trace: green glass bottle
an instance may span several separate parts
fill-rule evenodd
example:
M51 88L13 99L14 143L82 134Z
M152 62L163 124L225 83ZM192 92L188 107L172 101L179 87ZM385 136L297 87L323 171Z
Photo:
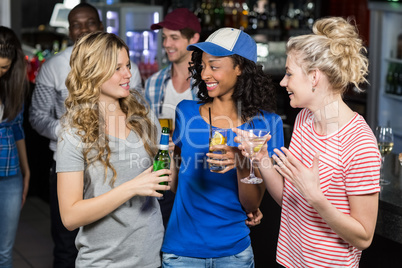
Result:
M395 67L395 64L391 62L392 63L389 63L388 69L386 77L386 82L385 93L392 94L393 92L393 81L394 77L393 75Z
M153 171L155 171L163 169L170 169L171 157L170 159L169 150L169 133L170 131L168 127L163 127L162 129L162 133L159 146L158 147L159 149L154 159L153 166ZM162 182L159 184L164 185L168 185L168 183L166 182ZM156 192L163 193L163 191L162 191L158 191ZM162 175L165 176L167 175Z

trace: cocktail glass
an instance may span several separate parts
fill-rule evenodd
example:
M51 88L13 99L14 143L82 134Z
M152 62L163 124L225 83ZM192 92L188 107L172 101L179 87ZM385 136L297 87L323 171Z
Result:
M244 141L248 144L245 147L249 155L250 161L250 174L248 177L241 179L241 182L248 184L258 184L262 183L262 179L255 176L254 171L253 162L255 155L259 153L262 147L266 141L268 137L269 133L268 131L259 129L250 129L252 130L247 130L244 136L242 137L246 140Z

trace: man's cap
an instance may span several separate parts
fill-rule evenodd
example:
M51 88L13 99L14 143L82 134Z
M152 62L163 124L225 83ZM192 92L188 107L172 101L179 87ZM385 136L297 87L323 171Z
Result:
M207 38L205 42L198 43L187 46L187 50L192 51L198 48L207 53L213 56L228 56L236 54L252 61L255 62L257 61L257 47L255 42L249 35L242 31L238 29L232 28L221 28L213 33Z
M165 28L172 30L181 30L185 28L189 28L199 33L201 32L201 27L200 23L198 19L189 9L185 8L177 8L165 16L164 20L163 21L156 24L151 24L151 29L154 30L158 29Z

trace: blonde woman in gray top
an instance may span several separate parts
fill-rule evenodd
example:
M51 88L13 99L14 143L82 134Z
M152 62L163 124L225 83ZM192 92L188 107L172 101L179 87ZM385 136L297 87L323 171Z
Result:
M75 267L160 267L160 252L163 236L163 227L161 214L156 197L163 196L155 190L169 190L170 186L158 185L163 181L168 181L168 176L158 177L170 173L169 169L151 173L152 159L156 152L160 127L156 117L144 106L140 103L138 93L129 91L129 81L131 77L128 48L120 38L113 34L98 32L86 35L75 44L70 61L71 70L66 81L69 94L66 100L66 113L63 118L63 130L57 148L58 193L62 221L69 231L80 227L75 244L79 251Z

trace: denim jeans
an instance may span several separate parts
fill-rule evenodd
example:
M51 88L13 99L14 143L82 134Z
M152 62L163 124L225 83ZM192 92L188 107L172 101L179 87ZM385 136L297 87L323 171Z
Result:
M12 259L13 248L17 231L21 207L23 184L23 179L20 171L18 174L6 177L0 177L0 268L12 268Z
M231 256L215 258L198 258L179 256L169 253L163 253L162 264L162 268L189 268L187 267L196 268L254 268L254 258L253 251L251 245L247 249L237 254Z

